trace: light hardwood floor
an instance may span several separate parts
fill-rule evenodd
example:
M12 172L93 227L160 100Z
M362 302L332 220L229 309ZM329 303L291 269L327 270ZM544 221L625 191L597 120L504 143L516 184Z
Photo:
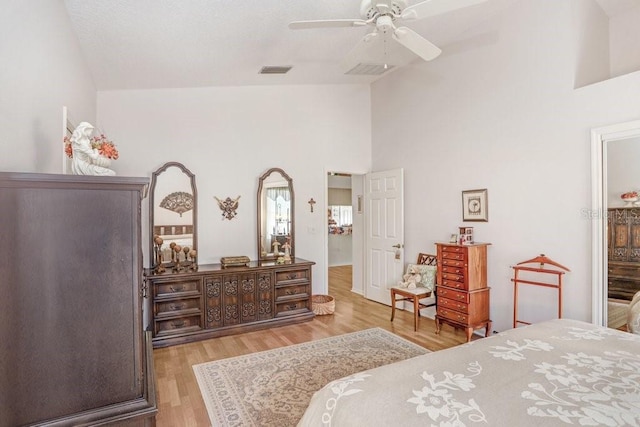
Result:
M381 327L433 351L454 346L465 342L465 333L443 324L441 333L436 336L434 321L425 317L421 317L418 331L414 333L413 322L413 314L408 311L396 310L394 321L390 322L391 307L370 301L351 291L351 266L329 268L329 293L336 298L336 309L333 315L317 316L311 321L300 324L279 327L154 350L154 354L158 405L159 410L156 422L158 427L209 426L210 422L192 368L194 364L257 352L374 327Z

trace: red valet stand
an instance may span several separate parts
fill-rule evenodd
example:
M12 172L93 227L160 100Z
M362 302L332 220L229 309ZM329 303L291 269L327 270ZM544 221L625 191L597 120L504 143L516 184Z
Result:
M512 267L514 270L514 278L510 280L514 283L514 308L513 327L516 328L518 324L522 324L529 325L529 322L518 320L517 314L518 312L518 284L524 284L554 288L558 290L558 318L562 318L562 276L570 270L562 265L541 254L541 255L532 259L518 263L516 266ZM551 283L519 279L519 273L522 271L555 275L557 283ZM559 268L560 269L545 268L545 263ZM539 267L526 266L523 264L539 264Z

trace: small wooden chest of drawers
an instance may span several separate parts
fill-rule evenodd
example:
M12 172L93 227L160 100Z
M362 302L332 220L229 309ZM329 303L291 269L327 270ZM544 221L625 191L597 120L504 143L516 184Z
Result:
M487 285L487 273L486 260L488 243L483 243L464 245L437 243L436 324L436 332L439 333L442 323L447 323L455 327L465 329L469 342L474 329L485 328L485 336L490 335L491 323L489 311L490 303L489 293L490 289Z

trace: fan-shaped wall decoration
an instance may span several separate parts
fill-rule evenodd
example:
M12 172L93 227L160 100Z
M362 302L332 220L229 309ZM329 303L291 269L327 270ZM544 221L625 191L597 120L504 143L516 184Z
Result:
M193 209L194 202L192 194L185 192L175 192L166 196L161 202L160 207L167 209L180 215Z

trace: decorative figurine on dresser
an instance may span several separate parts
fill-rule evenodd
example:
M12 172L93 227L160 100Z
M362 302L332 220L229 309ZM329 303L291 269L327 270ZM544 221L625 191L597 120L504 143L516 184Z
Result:
M152 315L153 347L160 347L310 320L314 317L311 304L312 267L314 262L293 257L294 243L293 189L291 180L281 169L272 169L260 179L258 194L258 236L271 236L266 232L285 222L291 261L286 264L278 264L279 252L265 253L265 242L259 242L258 261L251 261L245 256L222 257L220 264L198 264L195 259L185 261L181 259L158 257L158 242L162 247L168 241L183 240L178 244L196 247L197 223L195 177L182 165L170 162L152 175L150 219L150 228L153 238L150 250L155 254L155 263L146 273L146 280L151 291L150 311ZM153 201L163 198L165 192L179 190L193 194L193 211L187 216L188 223L183 223L175 216L162 211ZM163 234L176 229L190 231L186 236ZM167 181L162 173L170 169L185 176L172 175ZM277 212L286 212L284 220ZM175 188L176 183L180 183L180 188Z
M474 329L485 328L485 336L489 336L491 330L490 309L490 289L487 285L487 249L490 243L477 243L464 245L448 243L436 243L437 253L436 315L436 333L439 333L442 323L446 323L458 328L462 328L466 330L467 341L471 340Z

